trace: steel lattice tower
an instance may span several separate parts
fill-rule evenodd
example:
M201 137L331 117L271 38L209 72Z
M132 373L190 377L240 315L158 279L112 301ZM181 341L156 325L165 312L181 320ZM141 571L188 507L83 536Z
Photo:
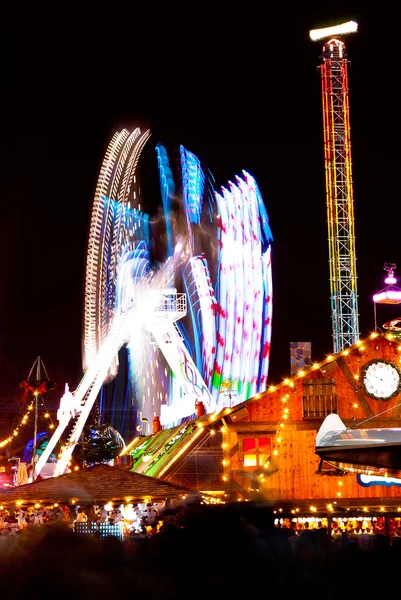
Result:
M312 39L330 38L324 44L320 63L323 122L327 212L332 323L333 351L337 353L357 342L359 338L358 306L355 243L353 188L352 172L348 83L348 63L345 45L338 35L331 36L336 28L321 29L319 37L312 37L315 30L310 32ZM344 26L339 26L341 34L356 30L356 23L351 22L352 28L344 32Z

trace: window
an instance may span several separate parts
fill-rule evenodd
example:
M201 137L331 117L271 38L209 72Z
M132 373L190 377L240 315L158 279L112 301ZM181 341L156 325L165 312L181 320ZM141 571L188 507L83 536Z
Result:
M271 437L259 437L257 438L243 438L243 461L244 467L264 467L267 462L269 462L271 453Z
M303 418L323 418L332 413L333 412L337 412L336 380L329 378L313 378L309 379L305 379L303 383L303 394L302 398L303 414Z

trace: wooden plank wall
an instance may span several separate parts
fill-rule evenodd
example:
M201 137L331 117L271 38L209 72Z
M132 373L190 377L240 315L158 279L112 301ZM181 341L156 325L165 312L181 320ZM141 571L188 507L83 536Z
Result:
M260 482L260 490L264 498L272 500L293 500L295 509L297 499L301 500L310 499L312 504L314 499L331 501L336 500L340 503L342 498L351 498L363 500L365 498L400 498L401 506L401 489L396 486L385 487L381 486L364 487L358 484L356 474L347 474L342 476L317 474L319 459L314 452L316 435L316 430L303 431L290 430L281 433L280 454L275 462L279 469L270 476L266 477L264 482ZM236 475L236 471L241 470L237 454L231 458L231 474L235 481L248 492L250 487L250 478ZM337 492L342 494L338 497Z

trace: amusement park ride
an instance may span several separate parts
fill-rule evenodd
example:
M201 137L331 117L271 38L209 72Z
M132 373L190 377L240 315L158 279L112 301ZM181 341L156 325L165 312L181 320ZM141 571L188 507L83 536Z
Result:
M353 193L348 84L348 67L347 54L343 36L358 31L357 22L351 21L337 26L311 30L310 37L313 41L324 40L320 69L321 76L327 213L329 252L333 349L336 354L357 343L359 335ZM342 470L381 475L385 472L396 477L401 477L401 428L375 429L346 428L337 414L331 414L326 417L317 434L315 451L321 460ZM401 290L395 287L396 280L394 274L395 264L386 263L383 268L389 273L385 281L387 287L373 296L375 327L377 332L376 304L397 304L401 302ZM395 319L382 325L396 338L400 338L400 319ZM384 383L384 373L374 373L374 377ZM385 365L386 377L393 377L387 371L390 367Z
M322 92L322 101L327 215L329 250L330 280L333 350L337 353L356 343L359 338L357 285L355 241L353 188L351 150L349 94L348 89L348 64L346 48L342 36L356 32L358 27L356 22L351 21L337 26L311 30L310 37L313 41L324 39L320 68Z
M194 416L200 405L206 414L236 404L266 389L271 333L272 291L270 248L272 238L265 207L254 179L247 172L217 193L212 189L197 157L180 146L182 201L182 218L173 222L170 214L172 201L177 196L166 150L159 143L156 147L166 229L166 259L155 266L151 258L151 226L148 215L141 210L141 189L136 169L142 149L151 134L136 129L132 132L125 130L114 134L101 168L92 211L86 270L83 364L84 375L74 393L66 387L58 413L59 424L36 465L35 474L39 475L62 436L68 437L61 447L54 475L64 474L92 409L104 385L118 376L120 350L125 346L129 354L131 402L116 412L140 414L142 422L150 422L158 415L161 426L169 427ZM202 247L202 235L207 227L212 235ZM213 280L209 268L214 261L218 265ZM179 327L186 317L186 327ZM177 293L178 285L185 290Z

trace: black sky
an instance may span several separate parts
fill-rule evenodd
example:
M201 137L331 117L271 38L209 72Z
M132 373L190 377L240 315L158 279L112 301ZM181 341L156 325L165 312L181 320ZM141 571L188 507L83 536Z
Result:
M244 168L256 178L266 205L274 238L273 251L274 309L270 377L274 383L289 373L289 342L311 340L313 360L332 351L326 214L319 61L322 43L309 41L309 29L354 19L359 22L359 32L347 38L350 92L358 286L361 336L367 335L374 326L372 294L383 287L383 262L395 262L401 279L401 252L398 211L399 207L400 137L398 37L399 11L378 15L378 7L340 10L336 4L290 14L290 4L271 10L252 2L225 16L201 6L175 14L167 8L139 14L113 11L100 17L67 7L54 13L16 15L4 27L4 68L2 86L2 133L0 141L2 180L2 212L0 222L0 363L3 375L0 392L4 398L17 389L40 354L50 377L75 389L81 377L81 345L85 256L92 200L104 151L115 129L149 125L153 133L149 145L161 141L173 148L181 144L206 161L220 188ZM378 324L398 315L397 308L379 307ZM150 205L160 204L160 198L146 198ZM153 175L157 178L156 154Z

